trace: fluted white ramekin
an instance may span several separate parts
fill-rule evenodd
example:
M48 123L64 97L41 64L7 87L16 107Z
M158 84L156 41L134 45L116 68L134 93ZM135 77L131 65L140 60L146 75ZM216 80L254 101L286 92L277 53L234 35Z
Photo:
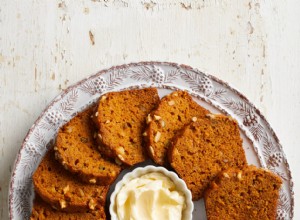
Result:
M118 193L123 186L131 180L139 177L145 174L155 172L159 172L170 178L174 183L176 187L177 191L181 191L184 194L185 198L186 207L183 211L182 220L191 220L192 218L192 214L194 207L194 205L192 201L192 196L190 191L187 187L185 182L181 179L179 178L177 174L162 167L157 167L150 165L149 165L145 167L139 167L128 173L124 175L124 176L116 185L114 190L112 194L111 193L109 211L111 216L111 220L119 220L116 213L117 213L115 201Z

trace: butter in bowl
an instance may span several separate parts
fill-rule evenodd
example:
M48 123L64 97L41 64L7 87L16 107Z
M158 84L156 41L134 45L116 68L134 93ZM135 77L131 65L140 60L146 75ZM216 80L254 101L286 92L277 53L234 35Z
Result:
M157 167L150 165L145 167L139 167L128 173L117 183L113 192L110 198L110 205L109 210L112 220L127 220L135 219L150 220L154 219L175 220L191 220L194 206L192 200L192 196L184 181L179 178L176 174L162 167Z

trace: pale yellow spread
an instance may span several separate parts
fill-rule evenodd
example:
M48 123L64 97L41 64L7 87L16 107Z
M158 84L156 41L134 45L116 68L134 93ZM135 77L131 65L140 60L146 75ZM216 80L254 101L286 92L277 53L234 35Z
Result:
M121 188L116 197L116 203L117 215L120 220L182 220L182 213L185 207L185 198L183 193L176 190L175 184L167 177L163 174L158 172L153 172L131 180L126 185Z

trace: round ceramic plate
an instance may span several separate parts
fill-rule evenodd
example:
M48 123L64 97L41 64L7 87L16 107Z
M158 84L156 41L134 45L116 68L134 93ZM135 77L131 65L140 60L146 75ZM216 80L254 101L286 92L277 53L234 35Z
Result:
M276 173L282 178L283 184L280 193L277 215L277 219L292 219L294 206L293 185L289 166L284 153L277 137L267 121L255 107L244 96L224 82L214 77L201 72L188 66L171 63L149 62L143 62L119 66L104 70L88 78L81 81L67 89L54 99L40 116L29 131L25 139L17 156L14 169L12 175L9 194L9 209L10 219L29 219L34 194L32 180L32 175L54 139L59 127L69 120L80 111L92 103L96 102L100 95L112 91L119 91L127 89L138 88L154 87L158 88L159 95L163 96L175 90L187 90L194 98L194 100L214 113L220 113L229 114L238 121L244 143L244 147L248 163L261 167L267 168ZM194 215L195 219L206 219L204 204L202 200L196 202L195 206Z

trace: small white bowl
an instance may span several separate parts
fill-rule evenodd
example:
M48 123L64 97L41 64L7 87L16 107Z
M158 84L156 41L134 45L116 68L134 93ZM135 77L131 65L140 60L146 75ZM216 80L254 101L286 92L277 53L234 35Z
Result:
M184 195L185 197L186 207L183 211L182 219L185 220L191 220L192 218L192 214L194 207L194 205L192 201L192 196L190 191L187 187L185 182L181 179L179 178L177 174L162 167L157 167L150 165L149 165L145 167L140 167L136 168L132 171L124 175L122 179L116 185L114 190L112 194L111 193L109 211L111 216L111 220L119 220L116 213L116 209L115 200L118 193L123 186L131 180L138 177L148 173L157 172L163 173L163 174L171 179L174 183L178 191L181 191Z

